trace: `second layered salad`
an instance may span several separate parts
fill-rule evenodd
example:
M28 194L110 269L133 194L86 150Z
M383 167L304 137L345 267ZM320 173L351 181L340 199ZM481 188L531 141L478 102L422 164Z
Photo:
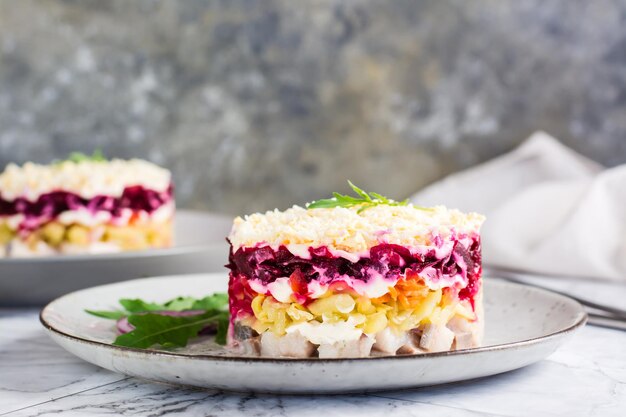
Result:
M0 174L0 257L25 257L61 254L107 253L170 246L172 237L172 221L175 209L170 172L151 163L141 160L94 160L87 157L76 160L68 160L45 165L27 163L22 166L11 164Z

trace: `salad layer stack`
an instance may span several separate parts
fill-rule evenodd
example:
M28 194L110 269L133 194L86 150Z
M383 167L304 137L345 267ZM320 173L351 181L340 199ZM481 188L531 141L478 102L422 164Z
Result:
M273 357L309 357L332 358L421 353L470 348L481 344L483 332L480 235L479 230L484 218L476 213L466 214L440 206L428 208L399 204L379 204L380 200L370 200L371 204L332 204L336 199L302 208L297 206L282 212L276 210L235 219L229 239L231 248L228 266L230 270L229 293L230 322L229 345L248 353Z
M172 223L175 209L170 172L146 161L138 160L94 160L87 157L76 160L68 160L46 165L27 163L21 166L11 164L0 175L0 257L22 257L61 254L107 253L156 247L165 247L171 245Z

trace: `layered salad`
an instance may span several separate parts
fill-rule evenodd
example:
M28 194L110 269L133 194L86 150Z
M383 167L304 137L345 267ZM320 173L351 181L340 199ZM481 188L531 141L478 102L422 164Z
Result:
M296 206L284 211L277 210L236 218L229 239L231 247L229 259L229 302L230 316L229 343L234 348L247 353L272 357L302 357L337 358L379 355L414 354L471 348L481 345L483 329L480 228L484 220L483 216L473 213L466 214L440 206L427 208L390 200L376 193L367 193L354 186L356 197L337 194L331 199L317 201L305 207Z
M172 224L175 208L171 175L169 171L143 160L107 160L98 156L89 157L75 154L72 158L47 165L27 163L22 166L11 164L0 174L0 257L25 257L62 254L108 253L149 248L170 246L172 239Z

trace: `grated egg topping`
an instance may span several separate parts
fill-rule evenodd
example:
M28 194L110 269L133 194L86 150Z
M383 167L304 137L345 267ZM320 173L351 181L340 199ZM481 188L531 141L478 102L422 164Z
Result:
M380 205L358 212L358 207L346 208L342 207L307 209L296 205L286 211L272 210L264 214L258 213L235 219L229 239L235 251L241 247L253 247L262 244L267 244L273 247L284 245L290 248L311 246L315 247L326 246L333 250L354 253L362 253L381 243L397 244L410 247L429 244L433 234L445 238L455 234L467 235L478 234L485 217L476 213L463 213L457 210L439 206L423 209L412 205L402 206Z
M121 196L125 188L139 185L158 192L165 192L171 184L171 172L147 161L136 159L128 160L114 159L106 162L90 161L64 161L48 165L42 165L29 162L21 166L10 163L0 175L0 196L7 201L12 201L18 198L25 198L30 201L36 201L41 195L60 190L73 193L83 198L88 199L101 195L116 197Z

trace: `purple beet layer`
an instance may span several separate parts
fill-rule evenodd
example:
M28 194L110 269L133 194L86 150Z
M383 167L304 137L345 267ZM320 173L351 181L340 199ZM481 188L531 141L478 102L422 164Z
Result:
M481 250L480 239L477 235L467 248L457 240L448 255L442 258L437 258L435 249L428 250L423 254L413 254L405 247L393 244L380 244L370 249L369 257L363 257L357 263L334 255L325 247L309 248L310 260L293 255L284 245L275 250L268 246L239 248L236 252L231 248L227 267L231 270L229 289L231 296L231 311L247 311L251 298L248 280L259 280L266 285L281 277L291 277L292 286L317 280L323 285L329 284L344 275L367 282L371 276L371 271L375 271L386 278L395 278L410 273L418 275L428 267L430 271L435 270L437 275L436 280L465 273L467 277L467 285L459 291L459 298L473 300L480 287L481 265ZM319 270L323 270L324 274L320 275Z
M83 198L73 193L60 190L41 195L35 202L22 198L11 201L7 201L0 197L0 216L6 216L18 214L23 214L27 218L35 218L44 217L52 219L65 211L82 209L86 209L93 212L100 211L108 211L115 217L120 216L123 209L130 209L134 211L144 211L150 213L172 200L173 192L173 186L171 185L165 192L159 192L139 186L126 187L121 197L97 196L90 199Z

